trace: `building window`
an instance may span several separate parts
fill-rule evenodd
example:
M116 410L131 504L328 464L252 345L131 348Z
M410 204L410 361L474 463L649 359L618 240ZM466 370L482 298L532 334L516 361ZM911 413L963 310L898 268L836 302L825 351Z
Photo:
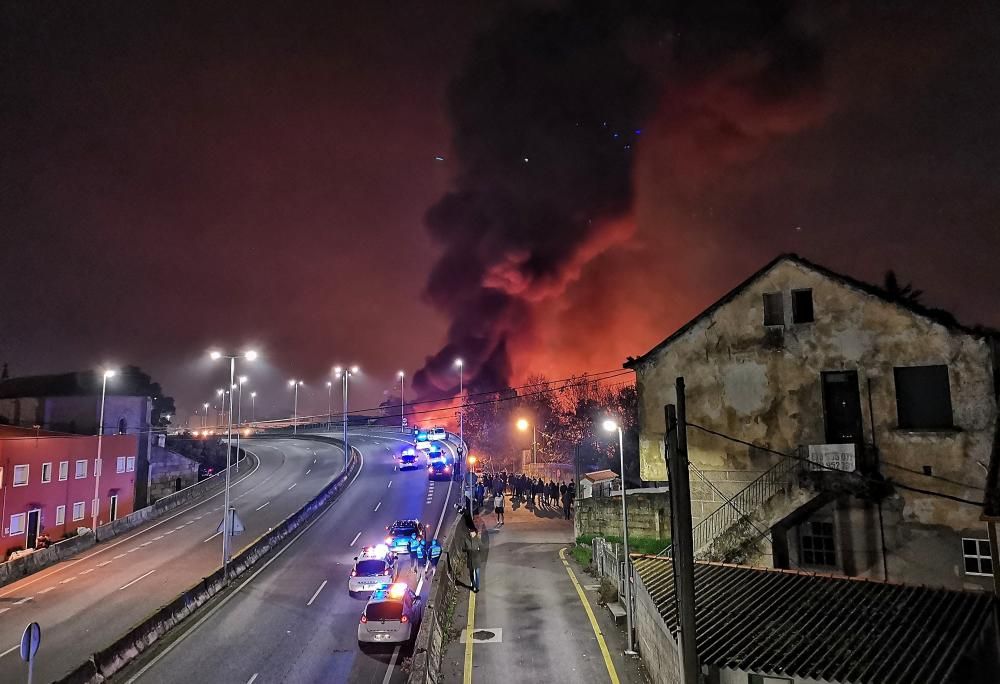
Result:
M834 526L832 522L810 521L800 526L800 538L801 562L808 565L833 567L837 566L834 539Z
M814 321L814 314L812 293L811 289L792 290L792 303L793 323L799 324L804 323L810 323Z
M766 293L763 295L764 309L764 326L779 326L784 324L783 311L783 295L779 292L774 293Z
M902 367L894 368L898 427L905 429L953 429L953 421L948 369L945 365Z
M14 487L27 485L29 480L29 465L15 465L13 471L13 485Z
M992 576L993 572L992 560L990 550L990 543L988 539L962 538L965 573L972 575L981 575Z
M65 505L60 505L56 509L55 525L63 525L65 522L65 515L66 509Z
M52 470L52 463L51 462L42 464L41 479L42 483L47 483L51 482Z
M121 473L126 472L126 457L118 457L116 464L116 472Z
M78 521L83 519L85 514L85 502L80 501L73 504L73 520Z
M127 457L126 462L126 472L133 472L135 469L135 457Z
M75 479L83 479L87 477L88 461L84 459L76 460L75 473Z
M26 514L22 513L11 515L9 532L10 536L24 534L25 532L25 520Z
M59 481L64 481L68 479L68 475L69 461L61 461L59 464Z
M127 422L124 417L119 420L118 425L118 434L123 435L127 433Z

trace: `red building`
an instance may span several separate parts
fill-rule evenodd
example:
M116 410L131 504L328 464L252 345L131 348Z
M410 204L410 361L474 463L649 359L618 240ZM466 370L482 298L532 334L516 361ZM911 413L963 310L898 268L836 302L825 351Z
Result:
M34 546L43 532L54 542L80 527L91 527L94 507L95 476L98 437L66 435L0 425L0 546L3 560L11 551ZM135 471L138 442L136 435L105 435L102 444L98 524L105 523L133 512Z

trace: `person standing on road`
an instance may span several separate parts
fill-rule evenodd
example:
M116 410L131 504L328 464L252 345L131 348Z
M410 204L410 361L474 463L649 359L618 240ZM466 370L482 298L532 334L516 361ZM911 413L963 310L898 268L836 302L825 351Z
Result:
M570 513L572 498L568 489L562 494L564 512L564 516L567 521L571 518Z
M427 550L428 560L428 565L425 571L425 576L436 574L436 570L442 551L442 549L436 537L431 542Z
M502 492L494 496L494 508L497 520L497 528L502 527L504 523L504 497Z
M477 532L473 529L464 542L464 549L466 553L472 591L478 594L480 587L480 580L482 547L481 540Z
M426 552L426 540L423 538L418 538L412 552L413 559L413 572L420 572L420 567L425 561L427 553Z

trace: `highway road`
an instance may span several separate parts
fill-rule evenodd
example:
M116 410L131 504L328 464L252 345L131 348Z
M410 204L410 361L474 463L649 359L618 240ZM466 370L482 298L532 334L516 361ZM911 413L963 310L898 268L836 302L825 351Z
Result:
M215 534L222 517L222 493L196 503L189 504L118 539L110 540L59 564L0 588L0 682L23 681L27 666L19 659L18 646L24 627L34 620L42 628L42 643L35 666L34 681L51 681L68 673L96 651L107 646L154 611L221 566L221 538ZM326 443L287 439L245 440L244 446L258 458L258 465L243 465L230 494L247 531L234 540L234 549L240 549L303 506L344 469L343 449ZM386 440L357 437L358 443L370 439L373 446Z
M357 626L366 598L351 598L346 587L353 560L363 545L382 542L386 526L395 519L414 517L431 524L432 531L445 529L454 510L450 503L458 499L459 483L429 481L423 469L398 473L389 449L372 438L364 444L353 442L362 452L365 460L356 480L330 508L287 547L243 581L237 590L210 602L186 624L180 626L113 681L144 684L206 682L264 683L279 682L403 682L406 676L398 667L408 650L388 649L381 653L362 653L357 646ZM417 574L405 572L412 587L420 584ZM426 597L430 582L421 587ZM404 568L410 559L402 555Z

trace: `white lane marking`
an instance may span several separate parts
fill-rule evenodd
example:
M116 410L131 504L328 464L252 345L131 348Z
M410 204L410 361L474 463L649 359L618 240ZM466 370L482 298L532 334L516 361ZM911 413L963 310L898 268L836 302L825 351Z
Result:
M289 491L295 487L296 485L297 487L297 483L293 483L292 485L288 487L288 489Z
M140 547L133 547L133 548L128 550L126 553L131 553L136 551L139 550Z
M254 673L247 682L247 684L253 684L257 678L259 673Z
M326 585L328 580L324 580L319 586L306 605L311 606L317 597Z
M353 547L353 546L357 541L361 534L361 532L359 532L352 541L349 546Z
M185 514L204 504L218 496L223 495L224 491L219 491L176 513L142 529L131 535L115 542L100 546L96 551L80 558L61 563L48 573L32 575L30 580L18 583L0 594L1 598L65 570L72 566L101 554L180 516ZM243 477L231 484L231 488L250 477L260 468L261 462L257 454L251 452L257 459L255 467Z
M55 589L57 587L53 586L51 586L44 589L38 591L38 594L44 594Z
M88 574L95 571L97 569L95 568L91 568L89 569L79 573L80 576Z
M0 614L2 614L8 611L10 609L8 608L2 608L4 609L0 609Z
M221 534L221 532L218 532L203 540L203 543L206 543L210 541Z
M391 479L388 483L388 488L391 488L392 484L392 483Z
M152 574L156 571L155 569L151 570L143 575L120 587L120 591L125 589L133 585Z
M68 578L61 581L60 580L60 584L65 584L73 581L77 579L76 575Z
M184 525L180 525L176 527L175 526L174 531L183 529Z
M154 537L153 541L157 541L163 538L165 536L163 535L159 535L161 536Z
M295 542L323 517L327 511L331 510L332 504L300 531L273 556L251 575L231 593L227 595L207 613L203 616L186 631L163 649L157 656L152 659L132 677L124 684L134 684L143 675L167 655L179 644L191 634L197 630L234 597L238 594L287 550L293 546ZM352 485L363 470L364 464L363 454L359 451L361 464L348 486ZM18 649L20 645L16 645L11 651Z
M374 510L376 513L381 505L381 500L376 506Z
M113 557L113 560L116 560L125 557L126 554L120 554Z
M262 510L264 508L269 505L270 501L266 502L254 510L258 511Z
M174 533L175 530L169 530L164 533L164 536L170 535L170 534Z
M314 458L313 463L314 464L316 464L317 460L317 459Z
M2 657L19 649L20 648L20 644L18 644L13 647L2 653L0 653L0 657Z
M34 598L32 597L26 597L14 603L13 605L17 606L18 605L22 605L32 600Z
M311 468L307 470L305 474L307 475L311 473Z
M153 542L152 541L148 541L141 544L140 543L140 547L144 547L149 545Z
M109 560L98 564L97 565L96 567L103 567L111 563L113 561Z
M386 673L383 679L383 684L388 684L400 650L400 646L397 645L394 649L391 656Z

